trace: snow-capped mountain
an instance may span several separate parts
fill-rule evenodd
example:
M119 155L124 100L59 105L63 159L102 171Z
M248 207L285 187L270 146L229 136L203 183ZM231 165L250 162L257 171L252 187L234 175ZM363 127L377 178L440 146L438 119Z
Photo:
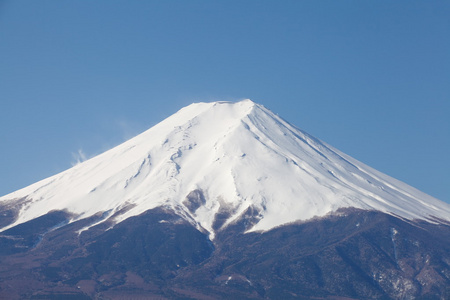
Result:
M348 207L380 211L407 219L441 220L450 221L450 205L436 199L367 166L291 125L264 107L249 100L234 103L227 102L197 103L188 106L143 133L108 151L60 173L0 198L0 203L16 203L20 208L15 221L1 229L2 231L56 210L64 210L72 215L72 222L101 213L113 217L116 223L154 208L162 206L173 210L198 228L206 229L213 237L216 231L239 219L242 214L250 208L255 211L256 221L249 231L268 230L277 226L300 220L306 220ZM219 214L223 220L217 224Z
M236 103L221 102L192 104L136 137L106 152L61 173L0 198L0 299L411 299L450 299L450 205L440 201L361 163L291 125L262 106L247 100Z

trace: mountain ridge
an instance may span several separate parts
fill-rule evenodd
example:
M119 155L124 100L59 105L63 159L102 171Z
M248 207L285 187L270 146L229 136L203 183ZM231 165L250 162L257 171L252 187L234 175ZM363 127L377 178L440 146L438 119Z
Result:
M99 213L105 214L105 220L114 215L116 224L130 217L160 206L169 207L197 227L208 231L212 238L218 230L236 221L251 208L254 212L254 225L249 231L267 230L281 225L322 216L346 206L369 210L377 210L408 219L424 219L434 223L439 219L450 221L450 206L405 184L371 168L293 126L264 107L249 100L235 103L227 102L197 103L188 106L139 135L111 149L72 168L0 198L0 205L21 198L17 219L0 230L5 230L45 214L52 210L65 210L74 215L73 221L89 217ZM190 207L187 200L192 193L197 193L198 207Z
M322 299L448 299L450 294L450 206L407 185L371 168L290 124L262 106L249 101L237 102L198 103L188 106L141 134L110 150L72 168L0 198L0 298L12 299Z

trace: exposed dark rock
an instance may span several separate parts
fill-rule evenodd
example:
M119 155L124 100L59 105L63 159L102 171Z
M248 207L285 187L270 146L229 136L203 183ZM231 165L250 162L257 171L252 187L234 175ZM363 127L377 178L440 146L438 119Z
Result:
M70 215L62 211L54 211L47 214L22 224L20 224L5 231L0 236L0 254L12 254L26 251L37 246L40 242L45 234L68 223Z
M191 213L195 213L195 212L198 208L206 203L206 201L202 191L198 189L196 189L188 194L186 198L183 202L183 203L188 209Z
M233 222L223 230L219 230L218 233L220 237L219 240L223 239L223 235L228 236L236 234L240 234L250 229L261 219L259 210L253 206L250 206L243 212L237 220ZM229 210L223 210L224 215ZM218 227L214 229L220 229L220 226L216 226ZM219 214L221 211L219 209ZM217 215L216 218L217 220Z
M232 206L226 203L221 199L218 199L219 205L220 205L217 213L215 214L215 218L212 227L214 231L220 231L221 227L224 226L225 222L231 217L234 212L234 210Z
M14 222L16 219L20 210L29 200L25 199L14 199L7 201L3 201L0 205L0 229Z

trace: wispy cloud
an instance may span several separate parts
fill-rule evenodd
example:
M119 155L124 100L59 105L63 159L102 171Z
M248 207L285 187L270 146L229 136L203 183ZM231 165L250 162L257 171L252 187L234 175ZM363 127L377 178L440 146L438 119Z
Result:
M127 140L133 137L138 133L136 128L136 124L133 123L123 118L120 118L122 119L116 121L116 125L119 129L123 139L126 140Z
M73 160L71 164L73 166L77 165L81 163L87 159L87 157L83 150L81 149L79 149L76 153L72 153Z

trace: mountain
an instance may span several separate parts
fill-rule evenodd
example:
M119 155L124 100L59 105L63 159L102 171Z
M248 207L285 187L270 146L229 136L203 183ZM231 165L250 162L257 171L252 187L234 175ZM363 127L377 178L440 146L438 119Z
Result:
M249 100L235 102L193 103L141 134L114 148L61 173L0 198L0 298L69 299L126 299L132 297L140 299L216 299L220 298L261 299L413 299L420 297L443 299L450 295L450 206L405 184L371 168L291 125L264 107Z
M237 103L204 103L192 104L140 135L104 153L61 173L1 198L2 202L21 198L17 219L2 230L47 214L50 210L65 210L73 215L73 221L92 216L100 212L115 216L115 222L119 222L153 208L163 206L169 207L200 228L204 228L211 234L215 233L214 225L218 212L222 217L220 227L227 225L251 207L258 212L258 220L251 230L267 230L280 225L299 220L305 220L347 207L382 211L405 218L432 220L436 218L450 221L450 206L368 167L289 124L262 106L248 100Z

